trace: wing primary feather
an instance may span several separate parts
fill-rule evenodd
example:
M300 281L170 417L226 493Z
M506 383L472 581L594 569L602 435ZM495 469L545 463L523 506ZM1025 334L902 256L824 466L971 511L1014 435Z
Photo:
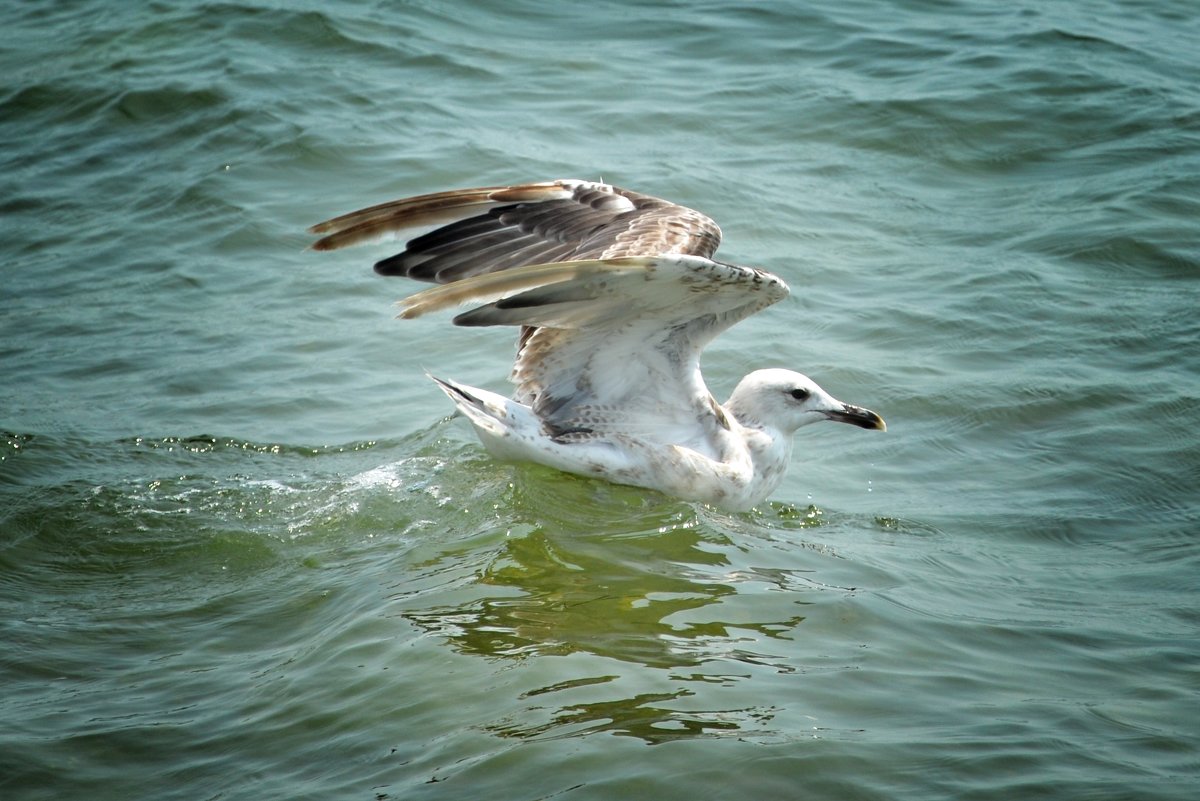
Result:
M495 257L507 254L514 245L536 244L541 241L531 235L519 235L515 240L505 229L482 234L460 247L447 247L438 252L414 252L406 251L376 264L376 272L385 275L397 275L415 279L440 283L448 283L457 278L494 270Z
M583 182L571 179L506 186L497 186L445 191L386 202L336 217L311 226L309 232L323 236L311 245L314 250L325 251L365 242L402 229L450 222L470 216L476 211L504 204L569 199Z
M530 265L500 272L486 273L426 290L399 301L397 305L401 310L399 318L410 319L432 312L472 302L486 304L523 291L574 279L585 273L597 274L602 272L643 271L654 266L654 258L627 258L623 259L575 261Z

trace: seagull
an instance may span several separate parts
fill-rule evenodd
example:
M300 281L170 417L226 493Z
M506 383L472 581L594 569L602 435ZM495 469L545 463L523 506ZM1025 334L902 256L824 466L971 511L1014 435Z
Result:
M875 412L837 400L804 374L777 368L755 370L743 378L723 405L707 389L700 368L701 351L722 331L790 294L784 281L767 271L713 260L722 232L710 217L682 205L599 182L565 179L438 192L392 201L346 214L312 226L315 250L324 251L395 236L406 229L439 226L406 242L404 251L375 263L375 272L440 284L398 302L402 320L451 308L472 306L452 319L457 326L519 326L517 354L509 379L517 386L512 397L429 375L472 425L485 448L498 460L539 463L559 470L643 488L732 511L746 511L765 501L780 484L790 460L794 431L813 422L830 420L883 431L886 423Z

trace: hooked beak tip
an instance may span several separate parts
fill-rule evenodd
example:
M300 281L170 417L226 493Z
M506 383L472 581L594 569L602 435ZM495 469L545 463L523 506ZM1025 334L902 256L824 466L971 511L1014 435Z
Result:
M828 419L838 422L846 423L870 430L887 431L887 425L881 416L870 410L861 407L845 404L841 410L827 413Z

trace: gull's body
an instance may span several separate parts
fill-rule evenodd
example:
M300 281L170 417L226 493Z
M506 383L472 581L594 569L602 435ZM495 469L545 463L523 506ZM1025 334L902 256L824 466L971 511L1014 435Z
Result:
M808 423L829 418L879 430L885 427L878 414L836 400L804 375L782 369L759 370L744 377L723 407L710 395L699 369L700 352L715 336L744 318L788 296L788 286L769 272L710 260L720 241L720 229L706 216L676 204L603 184L567 180L436 193L376 206L319 224L311 230L323 236L313 247L325 251L414 227L442 223L442 227L408 242L404 252L376 264L376 271L444 284L400 301L403 319L467 303L476 307L454 318L457 325L520 325L518 353L511 377L517 388L513 399L443 379L434 379L472 424L487 450L501 459L542 463L564 471L655 489L674 496L736 510L749 508L767 498L780 483L790 458L793 431Z

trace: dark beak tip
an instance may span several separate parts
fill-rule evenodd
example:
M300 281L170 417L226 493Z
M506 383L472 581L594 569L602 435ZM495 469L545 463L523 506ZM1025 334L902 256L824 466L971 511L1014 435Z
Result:
M887 428L885 421L877 415L854 422L858 426L868 430L876 430L886 432Z
M859 407L847 405L842 411L831 413L829 419L839 422L846 423L869 430L887 431L887 426L882 417L873 411Z

